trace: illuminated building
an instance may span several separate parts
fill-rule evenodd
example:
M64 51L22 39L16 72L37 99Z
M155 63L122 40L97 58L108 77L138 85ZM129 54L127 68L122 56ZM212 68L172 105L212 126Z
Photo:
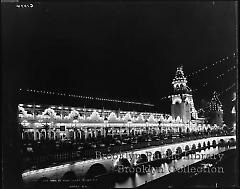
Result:
M232 113L233 119L232 126L233 124L233 131L236 132L236 94L234 91L233 96L233 100L232 98L233 105L231 113Z
M96 109L76 107L55 106L24 104L19 104L19 125L22 130L22 138L32 140L86 140L90 138L94 138L110 136L117 136L121 137L125 135L134 135L151 134L156 135L160 133L177 133L191 131L199 131L210 128L210 125L204 125L204 119L198 117L194 105L191 90L187 85L187 81L182 69L182 67L179 67L172 83L174 88L174 93L172 96L171 115L156 113L152 113L128 111L121 111L101 109Z
M215 93L214 91L213 96L210 103L210 107L209 118L210 116L209 123L212 125L223 126L223 112L222 105L220 101L216 92Z
M198 117L197 112L195 109L193 100L192 95L192 90L188 87L186 78L184 75L183 69L182 67L178 67L176 72L175 77L172 82L174 90L174 94L170 97L172 98L171 113L172 117L175 118L179 116L183 121L183 123L189 123L192 119L197 119Z

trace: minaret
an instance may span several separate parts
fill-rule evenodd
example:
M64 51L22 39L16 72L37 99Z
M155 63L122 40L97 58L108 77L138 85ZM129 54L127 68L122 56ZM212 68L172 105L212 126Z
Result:
M219 99L217 94L214 90L213 96L210 103L210 124L212 125L217 124L218 126L222 126L223 124L223 115L222 104Z
M178 67L176 72L175 77L172 82L174 90L174 94L170 97L172 97L171 114L174 119L178 116L182 119L184 123L188 123L191 119L197 119L197 112L194 107L194 104L192 96L192 91L187 85L187 80L185 76L184 77L183 67L181 66L179 67Z
M233 120L232 123L233 127L233 131L236 132L236 92L234 92L233 95L233 100L232 98L233 105L232 112L231 110Z

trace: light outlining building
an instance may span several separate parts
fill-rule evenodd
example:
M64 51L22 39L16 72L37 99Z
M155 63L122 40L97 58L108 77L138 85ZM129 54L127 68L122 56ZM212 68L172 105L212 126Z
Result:
M192 95L192 91L188 86L186 77L184 76L183 67L181 66L182 67L178 67L176 72L175 77L172 82L174 90L174 94L170 97L172 98L171 113L174 119L175 118L179 116L182 119L183 123L188 123L193 119L198 119L198 117L196 109L195 109L193 100Z
M108 135L112 136L137 135L145 133L147 134L172 133L177 132L200 131L206 129L211 129L212 126L204 124L204 119L198 118L194 105L191 90L187 85L187 81L184 75L182 67L178 67L177 70L176 75L172 83L174 88L174 95L172 95L171 115L158 113L135 112L131 111L119 111L99 109L82 108L76 107L54 106L23 104L19 104L19 125L22 130L22 135L23 139L36 140L52 139L53 140L64 140L68 139L75 140L85 139L96 137L105 137Z
M233 127L233 131L236 132L236 92L234 92L233 95L233 99L232 100L233 104L232 111L231 112L233 117L233 121L232 125Z
M215 93L214 91L213 96L210 103L210 124L213 125L217 125L221 127L223 126L223 114L222 103L220 101L216 92Z

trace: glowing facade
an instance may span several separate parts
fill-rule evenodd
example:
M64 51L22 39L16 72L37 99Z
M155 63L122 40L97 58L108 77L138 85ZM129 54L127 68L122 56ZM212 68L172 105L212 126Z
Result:
M174 93L172 96L171 115L156 113L137 112L129 111L119 111L98 109L56 106L35 105L27 104L19 104L19 125L22 129L22 136L24 139L39 140L43 139L62 140L69 139L73 140L93 138L110 136L137 135L146 134L173 133L192 131L198 131L210 128L210 125L204 125L204 119L198 118L196 109L195 111L191 90L187 85L187 81L184 75L182 67L179 67L173 80Z
M194 104L192 96L192 90L188 87L186 78L184 75L183 69L182 67L178 67L176 72L175 77L172 82L174 90L174 94L170 97L172 98L171 113L172 117L175 118L179 116L183 121L183 123L188 123L193 119L198 119L197 112L194 106Z
M222 105L220 101L216 92L215 93L214 91L213 96L210 103L210 113L209 111L210 116L210 120L209 120L211 125L214 125L215 124L219 126L223 126L223 112Z
M22 137L26 139L27 138L32 140L49 139L57 140L74 139L86 139L96 137L105 137L108 135L112 136L134 135L146 133L147 134L153 134L173 132L179 132L179 130L184 131L184 125L178 116L175 120L169 115L154 113L122 111L118 111L84 108L64 107L23 104L19 104L19 122L22 129Z

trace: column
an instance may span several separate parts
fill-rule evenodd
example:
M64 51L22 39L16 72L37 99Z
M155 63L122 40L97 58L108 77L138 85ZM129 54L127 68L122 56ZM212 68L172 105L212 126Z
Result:
M119 131L120 139L122 136L122 129L120 125Z
M76 132L77 131L73 130L73 137L75 141L76 139Z
M81 130L77 129L77 132L79 132L79 138L82 139L82 134L81 129L79 129Z
M88 137L88 130L86 129L84 130L85 138L86 140Z
M104 132L105 128L103 127L101 127L101 136L105 136Z
M112 127L112 138L114 135L115 129L116 128Z
M106 137L107 133L106 129L108 128L104 127L103 129L103 133L104 139Z
M47 132L44 128L45 137L45 141L47 137Z
M97 129L95 127L95 138L97 138Z
M36 137L36 129L34 129L33 133L34 131L34 141L37 140Z

